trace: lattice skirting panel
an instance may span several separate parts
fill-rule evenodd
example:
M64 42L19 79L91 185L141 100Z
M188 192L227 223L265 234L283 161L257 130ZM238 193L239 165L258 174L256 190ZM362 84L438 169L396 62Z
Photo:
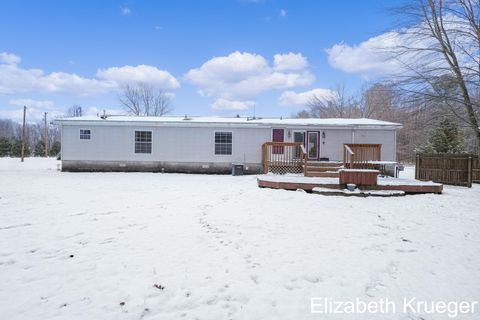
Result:
M286 173L295 174L302 174L303 172L303 166L301 165L294 165L290 166L280 165L282 166L271 165L270 167L269 165L268 171L269 173L278 174L288 174Z

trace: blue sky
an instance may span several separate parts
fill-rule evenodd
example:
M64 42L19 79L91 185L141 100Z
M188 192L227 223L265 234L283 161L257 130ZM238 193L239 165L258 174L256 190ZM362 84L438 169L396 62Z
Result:
M28 104L32 120L45 111L58 115L73 104L79 104L91 114L103 109L121 112L117 96L125 83L149 82L171 95L174 114L205 115L251 115L254 104L258 116L288 116L302 109L308 96L314 93L328 97L328 90L343 82L353 93L366 81L372 82L382 72L383 66L376 63L368 53L369 39L374 40L392 28L394 20L387 10L396 3L392 1L284 1L278 0L164 1L30 1L15 0L0 2L0 117L18 117L22 104Z

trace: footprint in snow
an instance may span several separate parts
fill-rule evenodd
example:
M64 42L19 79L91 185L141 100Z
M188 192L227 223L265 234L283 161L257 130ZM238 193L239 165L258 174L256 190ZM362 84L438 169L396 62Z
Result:
M370 282L365 286L365 293L368 297L372 298L378 295L381 290L386 287L380 280L374 280Z
M25 223L23 224L13 225L2 227L0 227L0 230L5 230L18 228L30 226L32 225L29 223Z
M373 225L384 229L391 229L389 226L381 224L375 224Z
M16 261L12 259L11 259L4 261L0 261L0 266L7 266L12 265L16 263Z
M323 279L314 275L305 275L301 278L304 279L306 281L314 284L319 282L323 281Z
M214 296L212 297L206 301L206 304L209 305L214 305L218 303L218 296Z
M419 251L414 249L405 250L401 249L397 249L394 251L401 253L414 253Z
M383 252L385 251L383 247L385 246L385 244L377 245L373 244L375 245L369 246L371 247L366 247L362 248L362 251L374 251Z

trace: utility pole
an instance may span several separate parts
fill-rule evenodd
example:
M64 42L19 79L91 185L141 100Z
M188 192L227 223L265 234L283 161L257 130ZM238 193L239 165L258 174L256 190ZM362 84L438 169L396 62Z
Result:
M27 107L25 106L24 105L23 116L23 121L22 136L21 153L21 162L24 162L25 148L25 138L26 120L26 111Z
M45 130L44 135L45 153L45 157L48 157L48 134L47 117L47 112L45 112L44 115L44 120Z

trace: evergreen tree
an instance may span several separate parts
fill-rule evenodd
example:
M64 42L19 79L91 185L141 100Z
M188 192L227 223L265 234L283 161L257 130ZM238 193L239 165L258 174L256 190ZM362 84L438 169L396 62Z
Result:
M21 147L22 143L20 139L15 139L12 144L11 152L11 156L14 157L21 157ZM28 142L25 145L25 157L27 157L30 155L30 151L29 147Z
M50 156L56 156L60 153L61 149L61 145L59 141L55 141L52 145L50 151L49 150Z
M466 150L465 140L463 134L459 129L457 123L453 121L448 118L444 118L439 124L431 133L428 141L426 145L418 150L418 152L423 153L436 153L440 154L445 153L464 153Z
M40 142L39 140L35 146L34 155L37 157L44 157L45 155L45 145L44 141L40 140Z
M4 137L0 137L0 157L5 157L10 155L11 154L12 144L10 140L8 138Z

